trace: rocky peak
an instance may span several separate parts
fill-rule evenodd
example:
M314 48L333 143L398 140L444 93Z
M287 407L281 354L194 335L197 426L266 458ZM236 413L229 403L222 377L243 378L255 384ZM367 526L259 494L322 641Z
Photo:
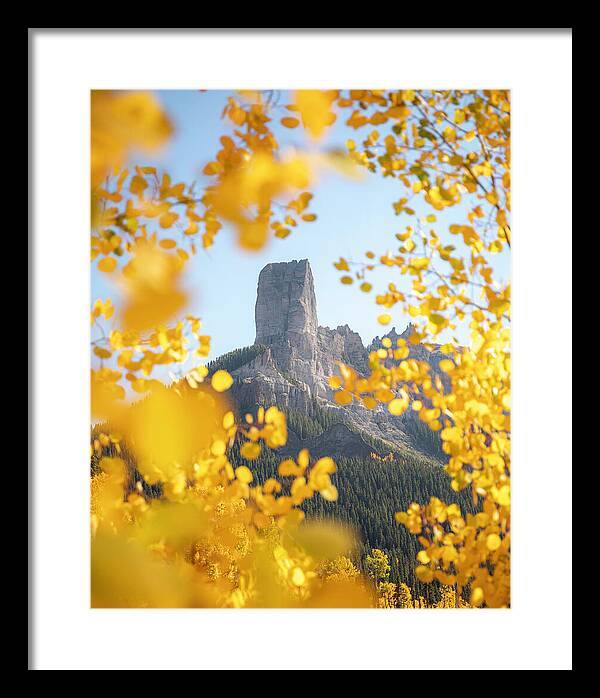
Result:
M283 337L300 334L316 336L318 326L314 282L310 265L307 258L299 261L295 260L288 262L270 263L263 268L259 276L255 311L256 333L255 343L270 344Z
M351 365L360 375L368 374L368 352L381 347L381 338L376 337L366 350L361 337L346 324L331 328L318 326L313 274L307 259L267 264L259 274L255 312L256 344L265 345L258 354L232 371L235 381L231 394L241 410L254 411L257 405L268 406L275 405L284 410L317 418L319 414L326 414L333 425L309 444L290 436L291 452L305 446L318 453L321 448L351 455L363 454L374 440L388 448L418 447L420 421L415 428L412 411L399 417L390 414L384 404L370 410L358 401L342 406L336 403L328 378L338 373L340 362ZM437 373L438 352L431 352L422 345L410 346L411 357L427 360ZM400 336L394 327L387 334L394 344L401 337L407 339L412 333L414 327L410 323Z
M413 323L409 323L407 327L405 329L400 336L402 338L406 340L408 340L413 333L414 330L416 329ZM395 332L395 327L394 330Z
M395 326L387 333L381 337L377 336L374 338L367 348L367 351L370 352L374 351L380 348L382 340L387 337L392 341L392 345L395 346L398 339L401 338L407 339L407 338L412 332L412 324L409 323L408 327L401 333L403 334L398 334Z

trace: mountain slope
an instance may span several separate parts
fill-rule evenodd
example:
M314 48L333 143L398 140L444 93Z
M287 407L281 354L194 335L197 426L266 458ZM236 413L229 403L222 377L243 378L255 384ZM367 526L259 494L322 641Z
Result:
M235 380L231 393L241 412L255 412L258 406L276 405L287 413L293 412L314 418L325 412L328 416L328 427L319 434L313 434L306 445L316 454L327 452L333 456L363 457L373 451L382 454L399 451L413 451L440 459L443 455L437 438L410 411L399 417L391 415L383 404L371 411L356 402L343 407L333 401L333 392L328 383L328 377L337 373L337 362L344 362L363 375L368 372L369 352L382 345L378 336L366 349L359 335L345 324L334 329L319 326L313 276L308 260L295 261L272 263L263 268L259 275L255 310L256 338L253 346L231 352L212 363L209 369L228 368ZM427 361L434 372L439 374L438 363L444 354L419 345L410 348L411 357ZM292 452L305 441L290 424L290 441L287 450ZM394 328L387 334L394 343L399 337L406 338L411 334L411 325L399 336Z

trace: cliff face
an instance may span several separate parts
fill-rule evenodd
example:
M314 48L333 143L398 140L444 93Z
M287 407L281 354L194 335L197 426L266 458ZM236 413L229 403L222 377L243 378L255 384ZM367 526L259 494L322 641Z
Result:
M263 268L259 275L255 313L256 331L256 343L268 344L283 336L305 335L311 337L316 336L318 323L313 275L308 260L294 261L287 263L272 263Z
M242 409L254 411L258 405L268 406L274 404L285 410L293 410L311 417L317 411L326 411L337 423L325 430L321 437L314 437L306 444L295 434L290 434L289 449L293 451L305 444L317 455L325 444L340 455L364 455L373 449L373 438L382 444L380 450L408 447L420 450L411 415L394 418L383 405L372 411L357 404L341 407L335 403L327 379L337 372L337 362L342 361L364 375L368 370L368 354L375 347L379 348L381 340L377 337L366 349L359 335L346 325L335 328L319 327L313 276L308 260L295 261L269 264L259 274L255 312L256 330L255 343L266 346L264 353L232 372L235 380L233 396ZM440 356L424 347L411 348L411 355L429 361L435 371ZM394 328L388 335L394 341L399 337ZM403 334L410 334L410 325Z

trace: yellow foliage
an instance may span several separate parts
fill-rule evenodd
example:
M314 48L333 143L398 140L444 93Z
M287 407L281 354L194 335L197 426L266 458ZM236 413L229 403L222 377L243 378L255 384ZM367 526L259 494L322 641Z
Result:
M178 285L182 264L178 258L163 252L147 241L141 239L135 247L133 259L124 267L121 282L126 297L121 314L122 327L127 331L140 332L165 324L174 318L178 312L184 308L188 300L188 296Z
M153 94L146 92L125 92L98 90L92 90L91 95L91 169L93 186L99 185L107 174L115 167L121 167L129 152L135 149L150 153L154 152L163 145L172 133L172 125Z
M217 370L213 375L211 379L211 384L214 390L218 392L223 392L228 390L232 386L233 382L233 378L227 371L223 370Z
M336 118L335 114L330 110L332 102L336 95L336 91L308 90L298 90L294 96L294 108L300 115L304 126L313 138L317 139L321 138L324 133L326 128L334 122Z
M207 249L225 223L234 225L240 246L253 252L262 248L271 236L286 239L301 222L314 222L311 187L323 162L340 168L333 155L317 156L311 151L338 117L357 132L344 158L358 168L396 180L403 193L392 205L397 215L413 218L396 237L401 246L379 253L369 250L361 263L341 257L334 265L346 287L368 293L375 287L366 277L379 265L409 283L402 293L393 281L374 296L375 304L389 310L376 318L386 326L397 311L415 318L411 337L394 347L389 340L370 356L367 376L343 364L329 380L337 404L348 405L355 399L370 410L381 404L393 415L402 415L410 404L424 426L440 434L452 489L469 491L480 512L472 516L434 497L426 504L413 503L395 519L420 538L415 573L418 581L442 585L441 607L503 607L510 606L510 286L495 279L491 257L510 248L510 95L502 90L298 90L279 122L290 130L302 125L313 144L284 155L271 129L271 104L259 92L229 97L223 113L229 128L212 160L199 166L211 182L198 198L191 184L177 183L151 166L124 169L131 152L153 153L167 142L173 128L154 96L146 92L91 92L92 263L120 284L125 295L115 327L105 331L103 325L115 315L110 299L94 301L90 320L100 334L91 347L96 364L91 373L92 416L111 423L91 444L100 471L92 479L92 602L94 606L182 607L186 606L427 607L406 585L386 582L383 552L371 552L374 586L363 579L348 556L353 536L328 526L308 525L299 505L317 494L332 503L338 499L332 458L311 459L306 450L279 463L279 477L259 484L247 464L234 469L228 456L237 438L241 454L250 464L266 449L277 449L287 442L286 416L274 406L239 424L224 398L234 379L225 371L216 371L208 386L206 366L183 367L191 358L206 359L211 344L197 317L180 318L189 299L180 285L184 264L196 251L196 235ZM432 345L440 335L451 335L459 323L467 323L471 333L466 348L446 340L439 365L444 381L425 362L411 358L411 347ZM149 501L120 456L123 444L133 453L144 482L160 484L163 498ZM152 377L156 366L173 366L185 377L168 388ZM125 403L127 382L138 402ZM446 231L439 221L457 215Z

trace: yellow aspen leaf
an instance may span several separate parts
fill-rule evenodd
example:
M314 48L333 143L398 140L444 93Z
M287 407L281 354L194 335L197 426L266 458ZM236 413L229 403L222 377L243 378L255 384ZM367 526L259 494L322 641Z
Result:
M377 320L380 324L384 325L388 325L391 321L392 320L391 315L387 314L382 314L378 316Z
M493 552L498 549L501 545L501 541L500 537L496 534L491 534L487 536L486 545L487 549Z
M442 440L457 443L461 441L463 435L461 429L457 427L447 427L441 431L441 436Z
M334 122L336 117L330 110L332 100L332 96L325 91L321 90L300 90L295 92L294 99L295 104L301 116L303 125L313 138L317 139L322 136L326 128Z
M456 579L455 575L450 575L438 569L435 573L435 579L439 581L443 585L447 587L451 587L456 583Z
M334 400L337 404L344 405L350 404L352 401L352 395L348 391L342 390L334 394Z
M353 278L349 276L344 276L340 278L341 283L346 285L350 285L353 284Z
M237 106L235 106L229 111L228 115L233 123L239 126L243 125L246 121L248 116L246 112L241 108Z
M404 413L407 406L406 401L397 398L390 401L388 405L388 411L393 415L398 416Z
M208 369L204 366L198 366L189 373L194 379L197 383L201 383L208 374ZM200 341L204 342L205 337L199 337Z
M132 150L141 150L147 153L155 152L172 133L172 126L155 95L145 91L126 91L92 90L91 95L91 165L93 186L97 185L113 168L118 167Z
M368 283L369 282L365 282L361 284L360 289L362 291L366 293L370 292L372 289L372 284Z
M465 111L462 109L456 109L454 113L454 121L456 124L460 124L464 122L466 117Z
M137 242L133 257L123 269L122 284L126 297L121 310L121 322L125 329L136 332L150 329L170 320L187 302L188 294L179 288L179 278L181 271L181 262L175 257L164 252L148 240L141 239Z
M455 367L455 366L454 362L448 359L442 359L439 363L439 368L443 371L447 373L450 373Z
M456 130L449 125L448 124L443 131L443 135L445 139L449 142L453 142L456 141Z
M226 446L224 441L219 439L213 442L211 446L211 451L212 455L216 456L220 456L224 454L226 450Z
M470 601L471 605L477 607L481 606L484 600L484 590L480 587L474 587L471 594Z
M233 378L227 371L223 370L217 370L211 379L211 384L214 390L218 392L223 392L227 390L232 386L233 382Z
M297 460L298 464L302 469L306 469L308 467L310 460L310 454L308 449L303 449L299 452Z
M241 482L245 484L250 484L253 479L253 475L250 469L246 466L242 465L235 469L235 475L237 479Z
M160 247L164 249L172 249L176 247L177 245L176 241L172 239L162 239L159 243Z
M318 215L311 213L307 214L303 214L302 216L302 220L306 222L312 222L316 220Z
M139 196L143 195L144 190L148 187L148 184L144 178L136 174L131 180L129 189L132 194Z
M117 266L117 262L115 258L111 256L108 256L103 258L99 261L97 266L100 271L107 273L113 272Z
M340 387L341 387L343 381L342 380L339 376L331 376L328 380L329 385L332 389L336 390Z
M210 176L221 173L223 170L223 166L218 162L210 162L204 167L203 172L205 175Z
M502 506L510 506L510 485L504 485L499 489L495 495L495 500Z
M404 106L393 106L388 109L386 113L390 117L402 120L404 120L411 116L411 108Z
M160 227L164 229L170 228L179 218L179 214L170 211L165 213L160 217L159 222Z
M377 400L383 403L388 403L394 399L394 394L388 389L380 389L376 391L375 396Z
M498 195L496 191L494 191L496 190L488 192L485 196L486 200L493 205L497 205L499 201Z
M332 484L320 490L320 494L326 501L330 501L332 502L337 501L338 497L338 491L336 487Z
M442 554L442 558L445 563L449 564L453 562L458 558L458 554L456 548L452 545L448 545L443 547Z
M112 356L112 352L108 350L101 347L100 347L95 346L93 350L93 353L97 356L102 359L107 359L111 357Z
M427 583L432 581L434 577L434 573L430 568L423 565L416 566L415 573L420 582Z
M260 444L253 442L248 441L244 443L240 449L240 455L244 458L248 460L255 460L259 457L261 452L261 448Z
M439 408L435 408L431 409L422 409L420 412L420 419L426 423L430 423L435 420L440 416L440 412Z
M233 412L229 411L224 415L222 424L224 429L228 430L229 429L235 424L235 417Z
M291 117L285 117L281 119L281 124L287 128L291 128L289 129L296 128L300 123L300 122L297 118Z
M424 257L422 258L416 258L411 261L411 265L414 269L421 270L428 268L430 261L428 258Z
M286 459L278 464L278 474L283 477L296 476L300 475L303 471L292 459Z

